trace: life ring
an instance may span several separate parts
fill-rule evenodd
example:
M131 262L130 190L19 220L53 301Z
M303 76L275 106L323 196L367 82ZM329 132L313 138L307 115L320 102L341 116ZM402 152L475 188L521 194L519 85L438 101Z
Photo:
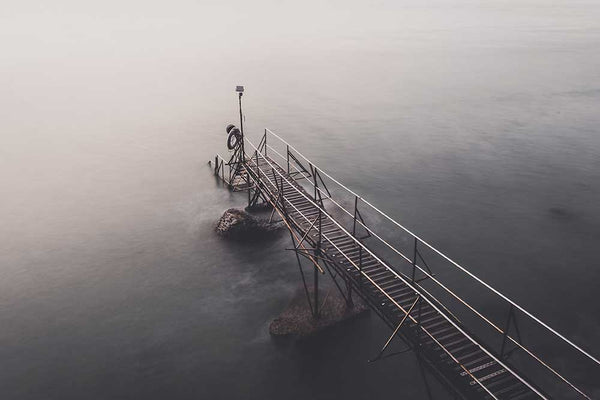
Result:
M234 126L236 125L230 124L228 124L226 128L226 133L229 134L232 129L237 127Z
M232 150L236 148L241 142L241 134L238 128L233 127L235 128L230 129L229 136L228 135L227 145L228 149Z

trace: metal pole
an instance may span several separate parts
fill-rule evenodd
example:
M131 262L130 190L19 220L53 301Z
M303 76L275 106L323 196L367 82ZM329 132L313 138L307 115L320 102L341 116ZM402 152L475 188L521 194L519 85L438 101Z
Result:
M354 209L353 228L352 235L355 236L356 230L356 223L357 213L358 207L357 209L358 203L358 196L355 196Z
M265 148L264 149L264 154L266 158L267 155L267 131L265 127L264 136L264 144Z
M318 300L318 278L319 272L315 266L314 271L314 292L315 318L319 318L320 310ZM316 255L320 258L322 235L322 213L320 208L319 213L318 219L319 223L318 240L316 246Z
M412 271L412 282L416 281L415 280L416 267L417 251L417 245L418 241L416 237L415 236L414 245L414 251L412 263L413 266Z
M361 290L363 286L363 280L364 280L362 268L362 247L359 247L359 274L360 278L359 283Z
M314 308L314 316L315 318L319 318L319 314L318 289L318 277L319 273L316 267L314 269L314 302L313 300Z
M243 160L245 156L244 145L244 134L243 123L242 104L242 97L243 93L239 92L239 104L240 124L240 129L242 138L241 142L242 158Z
M512 304L511 303L510 307L507 320L505 327L501 349L500 353L500 357L504 357L505 347L507 338L511 323L511 319L515 320L514 319L514 308ZM516 325L516 320L515 322L515 327Z

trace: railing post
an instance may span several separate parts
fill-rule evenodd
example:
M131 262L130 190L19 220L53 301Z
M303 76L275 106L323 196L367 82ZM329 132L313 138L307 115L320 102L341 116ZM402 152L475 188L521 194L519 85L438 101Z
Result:
M319 233L318 246L319 250L321 248L322 238L322 212L320 207L319 209Z
M314 272L314 313L315 311L314 317L319 319L320 309L319 311L318 282L318 278L319 272L315 265ZM321 225L322 221L322 213L320 208L319 211L319 233L318 240L316 248L316 253L318 257L320 257L322 234L322 229Z
M422 303L420 295L419 298L419 306L418 310L417 327L417 340L420 340L421 334L421 328L420 330L421 325L421 321Z
M245 153L244 152L243 165L244 169L246 172L246 181L248 196L248 207L252 206L251 205L251 197L250 178L250 169L247 164L245 157ZM251 156L250 154L249 160L251 161Z
M355 236L356 230L356 223L358 210L357 205L358 207L358 196L355 196L354 209L353 228L352 235Z
M232 169L231 158L229 164L228 162L229 170L229 176L228 178L230 183L232 183L232 178L233 174Z
M309 164L310 169L312 176L313 174L313 179L314 193L313 197L315 200L316 202L317 194L317 184L316 171L313 165L311 164Z
M265 127L264 136L264 152L265 158L267 155L267 130Z
M363 283L363 279L364 279L363 275L362 266L362 246L360 246L359 249L359 271L360 279L359 284L362 290Z
M319 301L318 294L318 270L315 265L314 270L314 297L313 301L314 307L314 318L319 318L319 304L318 299Z
M258 192L260 189L260 185L259 187L260 181L260 175L259 162L258 164L259 159L258 154L258 150L256 153L256 171L257 175L256 180L255 195L258 196ZM258 198L256 198L256 202L258 202Z
M218 167L219 165L218 160L218 156L215 156L215 166L214 171L215 175L219 176L218 175Z
M290 170L290 156L289 158L290 153L289 149L289 145L286 145L286 149L287 163L287 172L289 176Z
M412 282L416 281L415 280L416 269L417 251L418 253L417 247L418 241L417 237L414 237L414 250L412 264Z
M505 348L508 335L511 325L511 319L514 326L515 330L517 334L518 343L521 345L522 341L515 314L515 309L513 304L511 304L510 307L507 320L504 331L502 344L500 353L500 357L504 359L505 352ZM512 350L507 353L507 357L509 356Z

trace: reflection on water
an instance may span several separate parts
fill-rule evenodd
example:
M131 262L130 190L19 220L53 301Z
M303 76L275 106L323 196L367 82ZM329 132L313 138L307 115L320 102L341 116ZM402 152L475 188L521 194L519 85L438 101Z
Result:
M286 236L261 248L229 244L213 236L212 225L223 209L244 204L244 196L226 192L215 182L205 162L225 150L224 124L236 120L235 84L245 84L246 130L256 139L265 125L282 134L308 156L370 200L597 355L600 307L594 290L600 280L594 248L600 238L600 140L598 132L600 8L592 2L501 1L485 3L438 1L426 6L418 2L280 4L273 2L105 2L94 5L64 0L46 6L24 1L9 6L1 16L0 95L1 144L0 249L0 386L6 399L72 398L349 398L382 397L402 390L407 398L423 398L425 393L413 354L366 364L389 332L374 316L326 334L316 346L275 346L265 334L267 323L284 306L299 282ZM574 376L593 389L595 375L574 365Z

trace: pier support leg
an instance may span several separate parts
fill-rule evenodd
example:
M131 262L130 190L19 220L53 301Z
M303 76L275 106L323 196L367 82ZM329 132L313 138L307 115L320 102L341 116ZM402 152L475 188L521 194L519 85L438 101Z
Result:
M314 306L314 310L313 315L315 318L319 318L319 299L318 280L319 272L315 266L314 271L314 291L313 289L314 298L313 302Z
M295 253L298 265L302 280L304 289L306 296L308 305L313 316L315 315L315 308L311 303L310 296L308 288L302 267L302 264L299 256L297 251L295 251ZM291 231L290 232L291 239L295 248L295 242L294 237ZM315 270L316 272L316 267Z

